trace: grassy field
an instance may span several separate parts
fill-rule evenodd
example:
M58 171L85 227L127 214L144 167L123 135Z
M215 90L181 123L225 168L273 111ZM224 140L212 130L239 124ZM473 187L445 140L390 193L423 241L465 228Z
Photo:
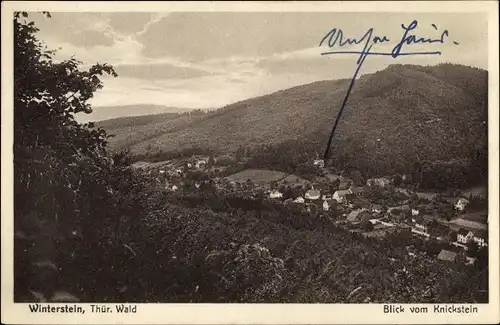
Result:
M283 183L284 182L290 185L300 185L304 186L309 183L310 183L309 181L299 177L293 174L289 174L288 176L283 179Z
M468 197L469 195L476 196L481 196L486 197L487 192L487 188L484 186L476 186L478 187L474 187L464 190L462 194L464 195L462 196Z
M473 212L462 214L460 217L463 219L467 220L481 223L486 224L488 219L488 212L486 211L481 211L479 212Z
M261 185L282 179L288 175L283 172L270 170L252 169L247 169L240 172L227 176L227 180L238 182L246 182L249 178L253 183Z
M487 230L488 228L486 224L475 221L470 220L463 218L459 217L461 218L453 219L450 223L460 227L463 227L467 229L474 229Z
M231 181L240 182L245 182L249 179L255 184L263 186L275 181L279 183L285 183L291 185L304 185L309 182L293 174L287 174L283 172L279 171L270 170L262 169L247 169L240 172L227 176L226 178Z

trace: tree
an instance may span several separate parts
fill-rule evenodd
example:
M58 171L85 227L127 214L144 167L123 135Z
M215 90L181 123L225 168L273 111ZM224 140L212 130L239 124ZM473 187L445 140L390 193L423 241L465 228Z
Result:
M467 255L471 257L477 257L478 251L479 251L479 247L477 243L472 240L470 240L467 244Z
M286 199L292 198L293 199L295 198L293 189L288 185L289 186L286 186L283 194L283 198Z
M363 224L363 230L369 232L369 231L373 231L374 229L374 228L373 224L369 221L365 221Z
M448 236L450 241L455 242L457 241L457 231L451 231Z
M235 158L237 162L239 162L243 159L244 155L244 147L240 145L240 147L239 145L235 152Z
M483 269L488 267L488 247L486 246L484 246L479 248L476 254L477 259L475 263L475 266L480 269Z
M27 13L16 13L14 21L14 63L15 67L14 108L15 146L18 151L27 147L33 147L37 148L47 146L62 155L74 154L82 151L86 154L96 150L101 150L105 145L105 132L101 129L94 129L92 123L82 125L75 121L74 114L82 112L87 113L93 112L87 101L92 97L94 92L102 87L99 76L105 73L117 76L112 67L106 64L97 64L85 71L79 70L80 62L73 58L59 63L54 63L52 58L56 51L49 51L34 35L38 31L33 22L27 22ZM58 141L62 138L69 141Z
M392 184L397 187L398 187L402 184L403 180L403 178L398 174L397 174L393 177L392 182Z
M353 171L349 172L347 178L348 178L353 181L353 185L358 186L362 186L366 183L366 179L363 176L360 171L356 170L351 170Z
M211 154L210 157L208 159L207 166L209 169L213 167L215 163L214 157Z
M130 167L126 152L111 157L106 151L107 137L105 131L94 127L93 123L79 124L75 119L75 113L90 113L92 110L88 101L95 91L103 87L100 77L104 74L117 75L111 66L104 64L96 64L86 70L80 69L81 63L74 58L58 62L53 61L55 52L49 50L36 36L38 29L23 11L14 14L14 170L15 176L14 193L15 231L28 238L37 251L22 250L22 245L17 245L15 253L16 261L15 299L27 299L28 291L39 290L48 300L60 285L76 292L86 292L83 288L90 289L110 270L103 259L105 254L96 250L101 244L101 250L121 242L122 229L133 230L138 224L131 222L137 211L141 211L141 182ZM42 253L54 265L57 272L49 279L40 279L36 268L38 255ZM78 274L79 264L93 267L96 273L89 275ZM73 255L73 262L69 263L66 258ZM50 13L42 13L49 19Z

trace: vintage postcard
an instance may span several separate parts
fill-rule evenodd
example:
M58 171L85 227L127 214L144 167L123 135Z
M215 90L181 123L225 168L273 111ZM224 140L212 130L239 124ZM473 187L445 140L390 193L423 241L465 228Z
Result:
M493 324L499 322L499 290L498 3L493 1L427 2L19 2L2 2L2 324Z

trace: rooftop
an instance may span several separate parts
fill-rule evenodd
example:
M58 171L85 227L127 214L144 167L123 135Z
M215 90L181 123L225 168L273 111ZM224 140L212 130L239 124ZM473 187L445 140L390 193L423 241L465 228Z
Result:
M351 193L361 193L365 190L361 187L351 187L350 189Z
M470 231L464 228L459 228L461 229L458 229L457 233L461 235L466 236Z
M337 190L335 193L340 197L344 196L351 193L350 190Z
M354 210L349 213L347 217L347 220L350 221L355 221L358 216L363 210L359 209L358 210Z
M312 196L318 196L320 195L320 191L319 190L311 189L312 190L308 190L306 193L307 195Z

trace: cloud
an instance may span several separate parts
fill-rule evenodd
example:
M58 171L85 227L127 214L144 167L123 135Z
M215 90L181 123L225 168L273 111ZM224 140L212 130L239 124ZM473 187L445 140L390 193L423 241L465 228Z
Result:
M132 12L130 13L113 13L109 14L108 24L115 32L127 35L133 35L142 32L145 26L150 23L155 15L155 13L144 13Z
M151 63L149 64L127 64L115 65L114 67L119 76L130 77L141 79L155 80L156 79L186 79L204 76L211 74L212 73L205 70L195 68L178 66L168 63Z
M50 19L38 13L29 13L29 19L33 19L37 27L40 29L39 34L43 40L53 40L56 42L67 43L79 47L112 46L114 42L114 36L107 23L106 14L100 13L61 13L55 12Z
M233 56L264 56L300 48L309 47L316 43L320 34L311 35L311 30L317 30L317 20L311 19L314 14L308 13L261 13L229 12L190 12L188 13L173 13L151 25L147 31L139 36L138 40L144 45L144 54L149 57L161 57L165 55L196 62ZM290 32L292 24L297 28Z
M105 33L93 30L83 31L76 32L72 35L71 40L71 44L78 47L85 47L106 46L112 46L114 43L114 38L107 35Z
M57 49L56 56L57 61L67 59L73 56L78 60L83 62L86 65L91 65L97 63L107 63L112 65L127 64L134 64L142 62L140 57L141 45L130 38L122 40L115 40L111 46L103 45L96 45L91 47L78 45L59 41L53 38L46 38L45 41L49 49Z
M52 19L37 19L41 38L52 48L62 47L57 58L68 58L73 55L86 64L109 63L115 67L119 75L117 79L103 78L105 88L98 92L92 101L96 105L115 105L138 103L155 104L194 108L219 107L230 103L306 83L327 79L350 78L355 70L357 57L352 55L321 56L320 40L333 28L343 28L346 37L361 37L368 28L375 28L375 35L391 37L391 44L377 44L377 51L390 51L402 35L401 23L407 24L416 18L420 23L416 35L432 37L438 32L430 26L435 23L440 30L449 29L450 41L455 40L461 45L446 44L440 47L442 56L426 57L369 57L362 66L361 74L375 72L395 63L431 65L441 62L455 62L487 68L487 20L482 14L372 13L263 12L259 13L239 12L185 12L163 13L55 13ZM429 50L429 45L411 45L412 50Z

